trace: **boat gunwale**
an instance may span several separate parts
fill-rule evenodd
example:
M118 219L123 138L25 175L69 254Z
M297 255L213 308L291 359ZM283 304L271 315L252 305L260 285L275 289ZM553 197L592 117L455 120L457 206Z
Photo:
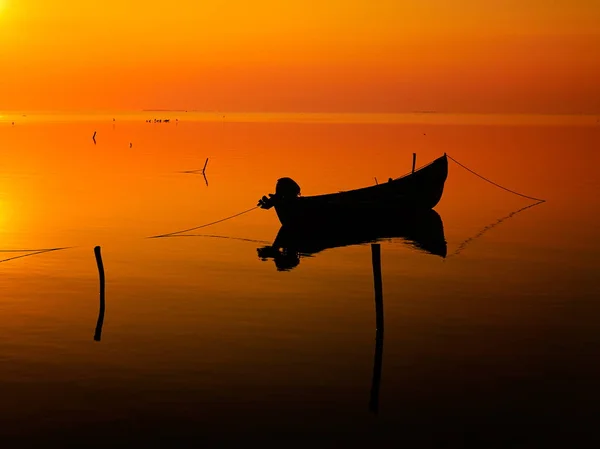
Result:
M389 188L391 183L394 183L407 178L416 174L436 163L442 160L447 160L447 156L445 152L443 155L424 165L420 167L413 172L409 172L397 178L393 178L391 182L382 183L358 188L349 190L345 190L332 193L304 196L300 196L296 199L302 199L306 200L311 199L323 199L326 197L343 194L352 193L365 190L372 189L387 187Z

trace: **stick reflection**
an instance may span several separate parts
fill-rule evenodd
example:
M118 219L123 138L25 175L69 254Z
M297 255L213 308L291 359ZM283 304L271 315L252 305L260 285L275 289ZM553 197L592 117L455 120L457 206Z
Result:
M373 370L372 383L370 395L369 410L377 415L379 408L379 396L382 367L384 332L384 323L383 300L380 249L380 244L371 244L372 259L374 283L376 320L376 339Z

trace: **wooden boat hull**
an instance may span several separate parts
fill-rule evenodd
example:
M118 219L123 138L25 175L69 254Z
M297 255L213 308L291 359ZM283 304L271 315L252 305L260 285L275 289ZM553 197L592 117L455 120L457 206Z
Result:
M446 154L411 174L387 182L364 188L336 193L316 196L299 197L275 203L275 207L278 218L283 226L302 228L327 226L329 222L338 223L346 221L347 226L356 226L363 222L374 221L380 221L391 215L404 214L410 214L417 211L433 209L441 199L448 172L448 163Z

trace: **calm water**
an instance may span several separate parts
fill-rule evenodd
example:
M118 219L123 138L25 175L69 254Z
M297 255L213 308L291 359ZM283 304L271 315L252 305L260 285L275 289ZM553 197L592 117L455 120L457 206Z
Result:
M598 447L596 428L600 401L599 251L600 247L600 125L593 117L394 116L248 116L166 112L125 115L65 116L0 116L0 418L0 435L5 447L96 447L130 447L158 442L166 446L236 446L260 441L268 446L459 447L472 442L484 447L547 447L558 442L569 447ZM414 151L421 166L446 152L465 165L507 187L548 201L511 215L533 202L502 191L451 162L444 195L436 209L443 221L449 256L445 259L416 249L400 238L381 241L385 327L378 413L370 409L376 347L373 278L370 244L330 248L304 258L290 271L278 271L273 260L260 260L256 249L272 243L280 227L274 211L256 210L232 220L167 238L146 238L198 226L250 208L284 176L295 178L305 195L361 187L409 172ZM106 275L106 308L101 341L93 340L99 308L98 272L92 248L101 245ZM12 259L34 250L60 247L67 249ZM207 176L184 172L202 169L208 156ZM156 117L171 117L171 123L145 123Z

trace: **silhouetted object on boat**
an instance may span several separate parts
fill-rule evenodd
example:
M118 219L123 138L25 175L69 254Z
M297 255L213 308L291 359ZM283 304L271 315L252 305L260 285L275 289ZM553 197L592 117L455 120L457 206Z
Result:
M436 206L442 196L444 185L448 172L448 163L446 154L414 172L389 182L359 189L330 194L301 197L299 184L289 178L282 178L277 181L276 193L261 197L257 205L265 209L275 208L278 217L282 225L301 228L310 227L319 227L330 221L345 221L355 227L356 222L377 220L399 211L405 214L411 214L417 211L431 209Z
M95 145L96 143L96 132L97 134L96 130L93 134L93 141Z
M373 369L372 383L370 395L369 410L377 414L379 409L379 396L382 367L384 328L384 319L383 298L381 268L380 244L371 244L372 259L374 283L376 319L376 339Z
M375 242L382 239L399 238L412 247L421 251L442 257L447 255L447 245L445 239L442 219L436 211L429 209L402 216L401 214L389 214L385 217L379 219L373 218L371 220L365 219L352 224L342 220L336 223L329 222L326 227L314 228L281 227L272 245L256 249L261 260L273 259L278 271L287 271L298 265L301 257L309 257L326 249Z
M95 331L94 336L94 341L100 341L101 339L102 330L105 312L105 278L100 246L96 246L94 249L95 256L99 273L100 291L100 299L99 312Z
M165 119L163 120L165 123L169 123L170 121L170 119Z

